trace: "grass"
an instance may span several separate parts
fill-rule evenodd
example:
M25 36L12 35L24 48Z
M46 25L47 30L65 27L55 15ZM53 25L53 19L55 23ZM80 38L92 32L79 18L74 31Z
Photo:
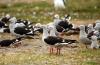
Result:
M42 41L40 40L35 40L33 39L32 41L26 40L24 43L30 44L30 42L32 47L29 51L29 48L26 52L26 49L24 49L19 52L9 52L9 47L8 49L7 47L8 51L2 52L0 52L0 65L43 65L41 64L46 65L100 65L100 49L96 50L84 49L84 47L79 47L74 49L70 48L64 48L62 52L62 55L50 55L46 52L49 50L42 50L41 52L43 53L38 53L40 52L39 50L43 49L41 48L34 48L34 46L40 46ZM28 19L33 22L36 23L38 22L43 23L47 23L53 21L53 16L55 13L59 13L62 17L63 16L68 13L72 16L72 19L81 19L86 21L86 22L83 21L83 23L89 22L90 24L91 22L92 21L87 21L86 20L94 19L99 19L100 17L100 1L98 0L68 0L68 4L66 4L66 9L62 10L54 10L53 6L54 5L47 2L42 1L42 2L26 4L28 3L19 3L8 5L3 5L5 4L0 5L0 17L8 13L12 15L10 16L16 16L17 18ZM78 24L82 21L76 22L76 20L74 23ZM3 37L0 34L1 38L1 39L6 37L7 36ZM10 48L15 50L16 48ZM19 48L17 48L17 50L21 49ZM42 52L45 51L44 53ZM0 50L2 50L1 48ZM37 41L39 42L36 42Z
M86 0L88 1L84 0L78 0L72 1L74 0L68 0L66 4L66 9L62 10L61 9L59 10L55 10L53 6L53 4L51 4L45 1L41 1L37 3L36 2L34 3L19 3L7 5L3 4L0 5L0 16L2 16L8 13L12 15L12 16L16 16L18 18L28 19L35 23L38 22L44 23L51 22L54 14L58 13L62 16L60 17L64 16L64 15L69 13L72 17L74 19L99 19L100 15L99 16L100 12L100 5L99 7L100 1L98 0L93 1L95 0ZM37 14L33 16L34 11L36 13ZM48 14L51 13L51 15Z
M31 51L32 52L26 51L28 52L22 52L11 54L13 53L5 54L0 54L0 65L42 65L40 64L49 65L68 65L66 64L70 65L68 64L75 65L99 65L100 64L99 60L100 61L99 59L100 57L99 55L100 53L96 53L100 50L86 50L88 49L81 50L83 51L77 49L77 51L73 53L65 53L61 55L51 55L47 53L39 54L35 54ZM67 52L69 52L68 49Z

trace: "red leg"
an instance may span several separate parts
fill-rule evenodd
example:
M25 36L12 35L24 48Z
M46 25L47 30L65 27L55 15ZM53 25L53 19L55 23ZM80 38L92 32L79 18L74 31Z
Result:
M51 53L53 53L53 46L51 49Z
M56 53L58 56L59 51L58 46L56 49L57 52Z
M53 47L51 47L49 49L51 55L53 52Z
M62 49L57 47L57 49L56 47L57 51L56 54L59 55L60 55L60 50Z
M56 48L56 56L58 53L58 48Z
M58 53L60 56L60 50L62 49L58 48Z
M49 52L51 55L51 47L49 47Z

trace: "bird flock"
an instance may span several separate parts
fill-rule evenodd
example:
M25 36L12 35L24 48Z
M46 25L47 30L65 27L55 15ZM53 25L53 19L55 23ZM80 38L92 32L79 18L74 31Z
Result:
M13 39L9 39L1 40L0 42L0 46L3 47L7 47L11 45L18 44L18 45L21 44L21 41L28 37L32 37L33 40L35 35L38 35L38 33L41 33L42 35L42 41L50 46L49 50L51 55L53 52L54 54L54 49L56 49L56 54L60 54L61 48L64 46L68 46L66 45L81 43L85 45L86 47L87 48L96 49L100 48L99 41L100 43L100 20L98 20L94 23L93 23L86 25L82 25L76 26L78 25L73 24L70 22L71 18L71 16L69 14L64 16L63 18L59 18L61 17L57 14L54 15L54 17L53 22L52 22L45 24L37 23L33 25L33 23L32 22L28 20L18 19L16 17L11 17L9 14L5 15L6 16L0 18L0 33L10 33L14 36L16 37ZM64 34L69 33L70 36L74 34L76 34L76 31L78 35L79 33L79 41L75 40L76 39L72 39L64 38L63 35L66 35Z

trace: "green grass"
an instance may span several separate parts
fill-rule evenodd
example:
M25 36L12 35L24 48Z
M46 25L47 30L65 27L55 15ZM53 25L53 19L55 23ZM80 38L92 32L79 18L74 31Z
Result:
M84 65L100 65L96 62L92 61L87 61L82 64Z
M8 13L12 15L12 16L16 16L18 18L28 19L35 23L38 22L44 23L51 22L53 18L53 15L50 16L45 14L48 14L48 12L53 12L54 14L58 13L62 16L64 16L64 15L69 13L72 17L74 19L99 19L100 15L99 16L100 12L100 1L98 0L68 0L66 4L66 9L55 10L53 6L53 4L51 4L45 1L41 1L37 3L36 2L34 3L20 3L12 4L9 6L10 5L1 4L0 7L0 16L4 15ZM35 14L36 17L33 17L33 12L36 12L36 16Z

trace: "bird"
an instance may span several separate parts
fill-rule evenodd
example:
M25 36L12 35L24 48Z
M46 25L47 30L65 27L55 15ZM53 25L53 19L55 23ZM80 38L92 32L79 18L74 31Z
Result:
M4 22L0 21L0 28L2 28L6 27L6 24Z
M88 24L87 32L88 30L87 34L88 34L94 31L93 24Z
M64 36L64 32L67 36L68 35L78 34L79 33L79 29L77 25L76 27L76 25L71 23L70 21L71 17L69 14L64 16L64 18L60 19L59 15L57 14L55 14L53 23L56 28L57 32L63 34Z
M62 31L66 31L66 32L70 30L75 30L76 29L74 23L73 25L70 21L71 17L68 13L68 15L65 15L63 19L60 19L59 15L57 14L55 14L54 19L54 26L56 26L57 30L62 29Z
M72 30L72 34L74 34L75 31L75 33L80 32L76 29L78 28L74 28L74 25L69 22L71 18L70 19L70 15L64 15L66 16L62 19L61 20L59 14L55 14L54 17L54 18L53 22L51 22L47 24L48 28L50 28L48 27L54 26L56 31L57 36L59 34L61 34L61 36L65 34L63 33L70 31L68 30ZM48 29L48 30L49 30L50 29Z
M25 25L29 25L34 24L28 20L23 20L23 22Z
M97 20L95 23L94 29L100 31L100 20Z
M7 47L11 45L12 44L21 43L19 42L23 39L21 38L22 37L18 38L10 40L11 39L1 40L0 42L0 46L3 47Z
M35 32L43 33L43 31L42 24L40 23L36 23L33 27Z
M57 34L59 33L63 34L64 29L65 30L62 26L58 25L61 24L62 20L61 20L59 15L57 14L55 14L54 17L54 21L50 24L49 24L48 28L50 26L54 26L56 28Z
M100 44L99 46L97 39L98 37L94 35L91 37L91 40L92 42L90 48L92 49L96 49L100 48Z
M10 29L8 28L0 28L0 33L10 33Z
M59 22L58 25L59 26L63 27L64 29L68 31L68 30L72 29L73 25L71 24L66 20L63 20Z
M64 19L64 20L68 20L66 21L70 22L71 18L70 14L65 14Z
M80 30L79 38L80 42L86 45L86 49L88 44L89 45L92 43L90 39L89 40L88 35L85 31L85 25L81 25L79 26Z
M10 14L6 14L5 16L1 18L1 21L4 23L8 23L10 18L11 18Z
M10 26L9 24L10 32L17 37L21 37L30 36L28 35L33 36L34 36L34 32L32 26L31 28L29 24L29 26L25 26L22 22L18 23L16 23L17 21L16 17L12 17L10 20Z
M61 9L65 9L65 1L63 0L54 0L54 7L56 10Z
M43 25L45 26L41 26L43 27L43 31L42 40L50 46L50 54L53 53L53 48L56 47L57 53L55 54L60 54L61 46L64 45L75 43L78 41L74 40L66 39L56 36L55 34L55 30L54 32L55 28L53 31L53 28L51 28L50 35L47 29L47 26Z
M60 18L59 14L55 14L54 16L53 25L56 26L61 22L59 21L62 21Z
M0 33L10 33L10 31L9 26L6 26L6 24L4 22L0 21Z

